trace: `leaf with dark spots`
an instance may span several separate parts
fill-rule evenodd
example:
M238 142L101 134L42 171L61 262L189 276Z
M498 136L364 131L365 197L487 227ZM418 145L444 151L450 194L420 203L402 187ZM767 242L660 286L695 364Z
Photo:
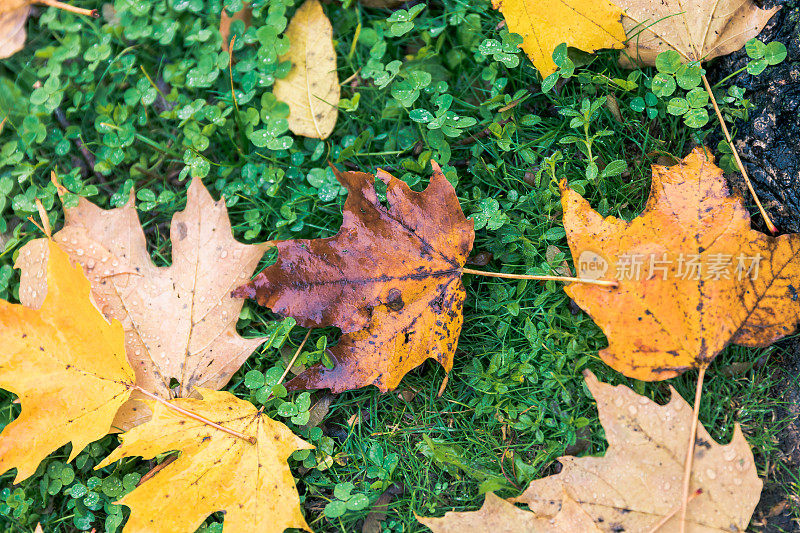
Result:
M649 381L671 378L689 369L704 367L730 343L762 348L793 332L800 321L800 303L791 297L800 274L800 233L771 237L750 228L750 218L741 197L731 196L720 168L714 165L712 155L699 147L677 165L669 167L654 165L651 192L644 213L629 222L612 217L603 218L575 191L562 184L563 223L579 277L589 277L603 270L605 279L618 279L618 289L573 283L564 288L568 295L594 319L609 339L609 346L599 353L606 363L629 377Z
M431 358L440 362L447 372L451 369L457 339L463 323L462 307L466 294L461 280L462 268L471 249L474 237L473 223L464 217L454 190L434 162L434 174L425 192L414 192L403 182L380 169L377 175L387 186L388 208L380 205L374 185L375 175L358 172L336 173L336 177L349 192L343 211L343 222L338 234L329 238L278 242L278 260L249 283L234 291L234 296L246 296L282 315L294 317L303 327L339 327L343 334L339 343L329 350L336 365L332 370L320 365L310 368L286 384L289 389L328 388L336 392L375 384L383 392L395 388L406 373Z

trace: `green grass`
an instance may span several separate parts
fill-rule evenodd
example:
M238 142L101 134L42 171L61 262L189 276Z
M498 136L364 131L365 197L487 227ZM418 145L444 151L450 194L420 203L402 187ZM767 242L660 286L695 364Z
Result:
M195 0L148 3L116 1L116 24L48 10L30 20L27 49L0 63L0 116L9 116L0 138L0 230L7 241L0 257L0 296L15 300L19 281L11 267L16 251L40 232L25 219L35 214L34 198L41 198L56 229L64 220L48 175L55 169L68 189L106 208L123 204L132 185L138 192L140 215L155 263L169 264L168 220L184 206L187 175L201 175L215 196L226 195L236 238L245 241L327 237L338 231L343 197L325 169L329 160L341 168L388 169L418 190L425 186L431 157L440 162L455 187L465 213L480 221L473 251L493 254L486 270L520 273L550 273L544 251L551 244L566 252L557 184L564 177L603 213L632 219L644 206L650 183L649 165L668 154L680 158L715 125L713 120L703 131L690 129L659 100L656 119L629 107L646 94L652 68L633 75L617 67L615 53L575 57L575 75L543 94L537 72L520 53L484 54L483 41L513 42L496 29L502 17L481 2L430 2L407 33L387 19L391 12L332 4L324 7L334 23L339 70L343 99L361 94L357 110L341 112L335 132L326 142L289 136L282 121L287 111L268 97L273 78L287 72L274 55L286 46L277 37L294 9L275 1L256 10L253 28L238 36L233 75L239 113L231 98L229 73L218 35L219 5ZM596 357L607 340L585 313L574 310L559 284L498 280L466 275L465 325L446 389L437 397L445 372L430 362L407 375L397 392L381 395L372 387L335 396L319 430L302 430L318 451L291 459L309 523L318 531L356 531L370 509L350 510L335 519L324 512L338 485L349 482L372 503L390 486L403 487L389 505L384 532L425 531L412 514L429 515L480 507L483 489L514 496L534 478L554 473L554 460L568 450L597 455L606 447L593 402L581 381L588 368L604 381L626 384L649 397L665 402L669 383L688 401L693 397L696 372L655 385L623 378ZM87 448L71 468L63 466L68 450L55 452L33 477L14 487L11 473L0 477L0 522L6 531L31 531L40 520L46 531L114 530L128 511L111 504L159 461L130 460L96 471L91 470L118 442L111 435ZM732 378L718 372L735 362L756 362L765 351L735 347L721 353L710 369L699 418L715 439L726 442L738 421L755 453L759 474L773 476L780 458L775 437L786 421L773 419L773 392L781 376L771 362ZM275 342L255 353L232 379L227 389L258 404L257 394L246 386L245 375L254 370L272 375L284 368L278 345L291 352L306 334L297 326L286 335L269 312L248 302L238 329L246 336L275 334ZM558 112L610 95L618 102L622 122L604 105L589 122L588 134L611 133L595 140L591 149L600 171L615 159L627 162L626 172L587 180L587 156L576 145L559 142L568 135L585 135ZM408 117L410 108L435 112L443 94L452 96L451 111L475 121L451 121L453 138ZM301 360L315 362L338 337L337 330L313 331ZM0 392L0 428L20 412L9 393ZM277 413L279 405L299 398L299 393L267 401L266 411L299 432L298 426ZM378 87L366 74L380 81L390 60L401 62L398 77ZM249 139L262 127L274 133L269 147L259 147ZM75 143L80 139L96 162L92 169ZM219 514L207 520L208 531L218 531ZM225 0L233 12L241 3ZM87 0L81 7L102 7Z

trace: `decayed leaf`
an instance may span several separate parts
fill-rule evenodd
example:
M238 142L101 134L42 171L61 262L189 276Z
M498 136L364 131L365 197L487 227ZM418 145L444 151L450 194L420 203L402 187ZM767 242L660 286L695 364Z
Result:
M166 399L174 396L187 397L196 386L220 389L264 338L244 339L236 333L236 323L244 301L230 297L231 289L249 278L266 249L266 245L244 245L233 238L224 201L214 202L200 179L194 179L189 187L186 210L175 214L171 223L172 266L158 268L152 263L134 204L134 191L123 208L103 210L82 197L77 207L65 209L65 227L53 237L83 267L92 285L92 294L104 315L123 322L128 357L135 371L138 385ZM22 271L19 295L22 302L31 307L39 306L45 289L41 275L47 257L44 240L35 240L22 247L16 264ZM135 391L132 400L120 410L114 426L124 430L144 421L150 413L135 398L142 397ZM170 378L176 378L180 384L178 391L170 391Z
M403 182L380 169L377 175L387 186L388 210L378 202L373 175L359 172L336 173L337 178L349 192L343 211L343 223L337 235L324 239L283 241L278 243L278 260L246 285L236 290L234 295L254 298L277 313L293 317L304 327L337 326L343 331L342 339L329 351L337 366L330 370L319 364L310 368L286 384L291 388L330 388L334 393L373 384L383 391L395 388L406 373L430 358L437 359L449 372L463 320L462 309L466 294L461 280L462 268L471 249L474 237L473 222L464 217L453 188L434 162L434 174L425 192L414 192Z
M591 517L571 498L566 494L562 496L560 510L553 516L538 517L534 514L518 507L489 492L481 509L473 512L448 512L442 518L426 517L417 517L420 522L428 527L435 533L553 533L557 532L572 533L589 533L603 531L596 527Z
M522 495L505 502L488 494L483 509L470 513L448 513L441 519L420 519L437 533L466 533L482 531L509 533L539 531L572 533L588 531L619 532L646 532L679 530L683 472L688 443L686 436L692 424L692 408L672 389L670 402L663 407L624 386L615 386L601 383L587 370L585 383L597 402L599 414L609 446L604 456L579 458L568 456L558 458L563 467L559 474L532 481ZM693 496L688 505L686 532L744 532L760 496L762 483L757 474L752 454L737 424L730 444L717 444L700 424L697 434L690 488ZM514 507L512 503L525 503L530 511Z
M124 457L142 456L145 460L175 449L182 452L177 459L116 503L130 507L131 515L124 529L124 533L193 533L212 512L225 511L225 532L256 531L267 533L283 533L286 528L310 529L301 513L299 498L287 460L294 450L314 448L293 434L286 426L267 417L248 402L239 399L227 392L199 389L202 399L176 399L170 403L211 420L227 428L255 437L258 441L253 444L171 410L160 403L148 402L153 414L149 421L122 435L122 444L95 468L101 468Z
M685 60L707 60L739 50L750 39L758 35L766 23L779 8L761 10L750 0L694 0L688 3L684 0L610 0L625 12L623 24L629 39L621 59L624 63L630 60L642 65L654 65L657 54L666 50L677 50Z
M534 2L527 0L492 0L494 8L500 10L506 21L509 31L523 36L523 42L521 46L543 77L555 72L556 66L552 58L553 49L561 43L589 52L605 48L622 48L625 35L621 21L623 12L608 0L550 0Z
M229 52L230 38L230 30L231 24L237 20L242 20L246 27L250 25L252 18L252 10L249 4L245 3L243 8L231 16L228 15L226 9L223 8L221 13L219 30L222 38L222 48L225 52Z
M289 52L280 57L280 61L291 61L292 67L288 76L282 79L276 79L273 92L276 97L290 106L290 113L288 120L289 128L294 134L312 138L326 139L332 132L337 119L340 90L337 73L336 54L333 44L332 27L318 0L307 0L298 10L291 20L286 31L290 46Z
M29 0L0 0L0 58L4 58L9 57L18 51L23 49L26 37L26 24L30 11L32 2Z
M117 411L129 398L135 375L125 356L123 328L119 322L108 323L91 302L89 283L79 267L72 266L66 253L53 243L46 241L51 259L46 274L49 288L40 309L36 310L0 300L0 387L17 394L23 407L20 416L4 428L0 436L0 473L17 467L16 484L31 476L46 456L67 443L72 442L70 461L89 444L107 434Z
M561 183L565 230L579 276L619 280L618 290L574 283L565 287L567 294L591 316L609 338L609 347L599 353L605 362L627 376L644 380L659 380L673 377L688 369L706 366L729 342L749 346L766 346L792 332L800 321L800 233L772 238L750 228L750 218L741 198L730 195L723 174L708 153L698 147L679 164L671 167L654 165L651 194L643 214L629 222L597 214L581 196Z

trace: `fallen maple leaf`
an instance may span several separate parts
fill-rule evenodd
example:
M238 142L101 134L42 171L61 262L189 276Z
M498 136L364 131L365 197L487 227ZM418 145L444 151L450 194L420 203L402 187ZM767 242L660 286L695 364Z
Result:
M488 491L483 505L480 510L472 512L448 512L442 518L416 516L418 520L436 533L553 533L557 532L572 533L589 533L603 531L596 527L590 516L567 494L562 497L560 510L553 516L538 517L532 513L517 507Z
M602 216L590 208L588 202L562 182L564 225L578 275L618 280L618 290L573 283L564 288L568 295L592 317L609 339L609 347L599 352L605 362L627 376L644 380L660 380L673 377L689 369L704 367L729 343L751 346L766 346L793 332L800 320L800 233L772 238L750 228L750 218L741 198L730 195L721 169L714 165L712 156L698 147L678 165L667 167L654 165L651 193L644 213L629 222Z
M45 243L51 256L46 273L48 289L40 310L0 301L0 387L16 394L23 406L20 416L5 427L0 435L0 474L17 467L16 484L34 474L40 462L59 447L71 442L70 462L90 443L108 434L117 410L130 396L134 375L125 355L123 329L119 322L108 323L91 302L89 283L79 267L72 266L66 253L50 240Z
M18 51L23 49L26 37L26 23L31 9L29 0L0 0L0 58L4 58L9 57Z
M98 15L96 10L81 9L55 0L0 0L0 58L6 58L23 49L26 37L26 24L33 4L41 4L55 7L80 14L97 17Z
M532 481L522 495L505 502L488 495L483 510L471 513L449 513L434 523L456 525L450 528L433 529L438 533L470 531L518 532L536 530L519 525L538 520L554 520L553 524L541 531L558 532L593 531L620 532L678 531L683 472L688 442L685 437L693 420L692 408L671 388L671 402L662 406L624 386L614 386L600 382L587 370L585 383L597 402L599 414L609 446L604 456L579 458L567 456L558 459L563 468L558 474ZM720 532L745 531L760 496L762 483L757 474L752 453L737 423L731 442L726 445L717 444L701 425L698 430L690 488L695 495L688 504L687 531ZM578 519L585 514L593 525L578 525L562 522L568 517ZM491 520L484 529L468 528L484 519ZM512 503L526 503L530 512L514 507Z
M65 227L53 237L84 269L91 283L93 295L105 317L119 320L123 324L128 357L135 371L138 385L164 399L189 396L194 387L221 389L249 355L263 342L264 338L244 339L236 333L236 323L244 301L230 297L230 290L250 277L268 245L244 245L233 238L224 201L214 202L200 180L195 178L189 187L186 209L174 216L171 226L173 264L168 267L157 267L152 263L134 204L134 191L125 207L105 211L81 197L77 207L65 209ZM26 244L19 253L17 265L22 271L19 294L22 303L31 307L40 306L46 287L42 274L47 258L45 240L39 239ZM120 410L114 426L124 430L144 421L150 413L135 399L144 397L137 390L129 403ZM180 385L176 392L171 391L170 378L176 378ZM59 186L60 195L66 191Z
M414 192L402 181L381 170L376 174L387 186L388 210L379 203L374 186L375 175L358 172L334 173L349 193L343 211L343 223L336 236L322 239L277 242L278 260L249 283L233 292L235 296L246 296L282 315L292 316L304 327L337 326L343 331L342 339L329 351L336 364L332 370L316 364L286 384L290 388L328 388L337 392L373 384L383 392L395 388L406 373L430 358L436 359L449 372L463 320L462 308L466 295L461 279L462 269L471 249L474 237L473 222L464 217L454 190L437 165L433 163L434 173L425 192Z
M294 134L312 138L326 139L332 132L337 121L340 91L337 73L336 54L333 44L332 27L318 0L307 0L297 11L291 20L286 31L290 46L289 51L280 57L280 61L291 61L292 67L287 77L275 80L273 94L280 100L288 104L290 109L288 120L289 128Z
M301 513L299 497L286 459L296 450L314 448L293 434L286 426L267 417L248 402L237 398L228 392L198 389L202 399L175 399L169 403L209 419L227 428L255 437L255 444L184 416L160 403L147 401L153 414L150 420L122 435L122 444L95 468L102 468L122 458L140 456L146 459L174 450L182 452L177 459L116 503L127 506L132 510L124 533L194 532L212 512L225 511L225 532L255 531L267 533L282 533L288 528L311 530Z
M561 43L589 52L605 48L623 48L625 39L625 34L621 21L623 12L608 0L549 0L532 3L528 0L492 0L493 7L501 11L506 21L509 31L523 36L523 42L521 46L540 73L543 78L556 71L556 65L552 58L553 50Z
M629 38L626 49L621 58L625 62L631 60L642 65L654 65L656 57L663 50L676 50L686 61L697 60L706 61L719 56L726 55L743 47L748 40L758 35L766 23L780 7L764 10L760 9L750 0L696 0L689 4L682 0L610 0L626 13L622 23Z

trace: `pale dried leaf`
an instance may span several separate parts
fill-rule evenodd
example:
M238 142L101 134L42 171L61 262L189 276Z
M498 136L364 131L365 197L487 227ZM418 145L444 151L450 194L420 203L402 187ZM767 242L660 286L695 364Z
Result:
M233 237L224 201L214 201L199 179L194 179L189 187L186 210L175 214L171 223L172 265L163 268L154 265L147 250L145 238L134 204L133 191L126 206L105 211L82 197L77 207L65 209L65 227L53 237L84 270L91 283L93 296L105 317L121 321L125 330L126 350L140 386L164 398L171 399L170 378L176 378L180 384L177 396L188 397L194 387L221 388L265 338L244 339L236 333L236 324L244 300L230 297L231 289L248 280L266 249L266 245L248 245L237 242ZM47 289L43 274L47 258L43 238L24 245L18 257L17 267L21 269L20 300L29 307L38 307ZM128 429L145 420L150 415L139 401L129 401L120 411L114 424L120 429Z
M767 10L760 9L750 0L610 0L625 12L623 23L628 39L626 50L621 54L621 63L632 67L632 62L642 65L654 65L657 54L666 50L677 50L686 61L695 60L706 61L715 57L726 55L743 47L746 41L756 36L779 7Z
M560 510L552 516L537 517L534 513L521 509L489 492L481 509L473 512L448 512L442 518L416 517L419 521L430 528L435 533L554 533L558 532L569 533L575 532L590 533L601 531L575 501L566 494L561 498Z
M607 452L601 457L561 457L562 469L559 474L533 481L522 495L511 501L527 504L532 512L539 516L554 516L564 503L562 496L566 493L588 513L601 531L648 531L680 506L684 465L693 410L673 388L670 403L662 406L624 386L614 386L600 382L587 371L586 384L597 402L599 414L609 445ZM690 492L703 491L688 503L687 533L745 531L760 496L762 481L758 478L752 453L737 423L731 442L725 446L716 443L702 425L698 426L691 478ZM680 513L676 513L659 531L679 531Z
M276 79L273 92L278 99L288 104L290 108L290 114L288 118L289 128L294 134L312 138L325 139L331 134L336 124L340 94L336 63L336 54L333 44L333 33L331 24L318 0L308 0L297 10L286 31L290 44L290 51L281 57L280 61L289 61L293 64L289 75L282 79Z
M0 58L6 58L23 49L26 37L26 23L31 9L29 0L0 0Z

